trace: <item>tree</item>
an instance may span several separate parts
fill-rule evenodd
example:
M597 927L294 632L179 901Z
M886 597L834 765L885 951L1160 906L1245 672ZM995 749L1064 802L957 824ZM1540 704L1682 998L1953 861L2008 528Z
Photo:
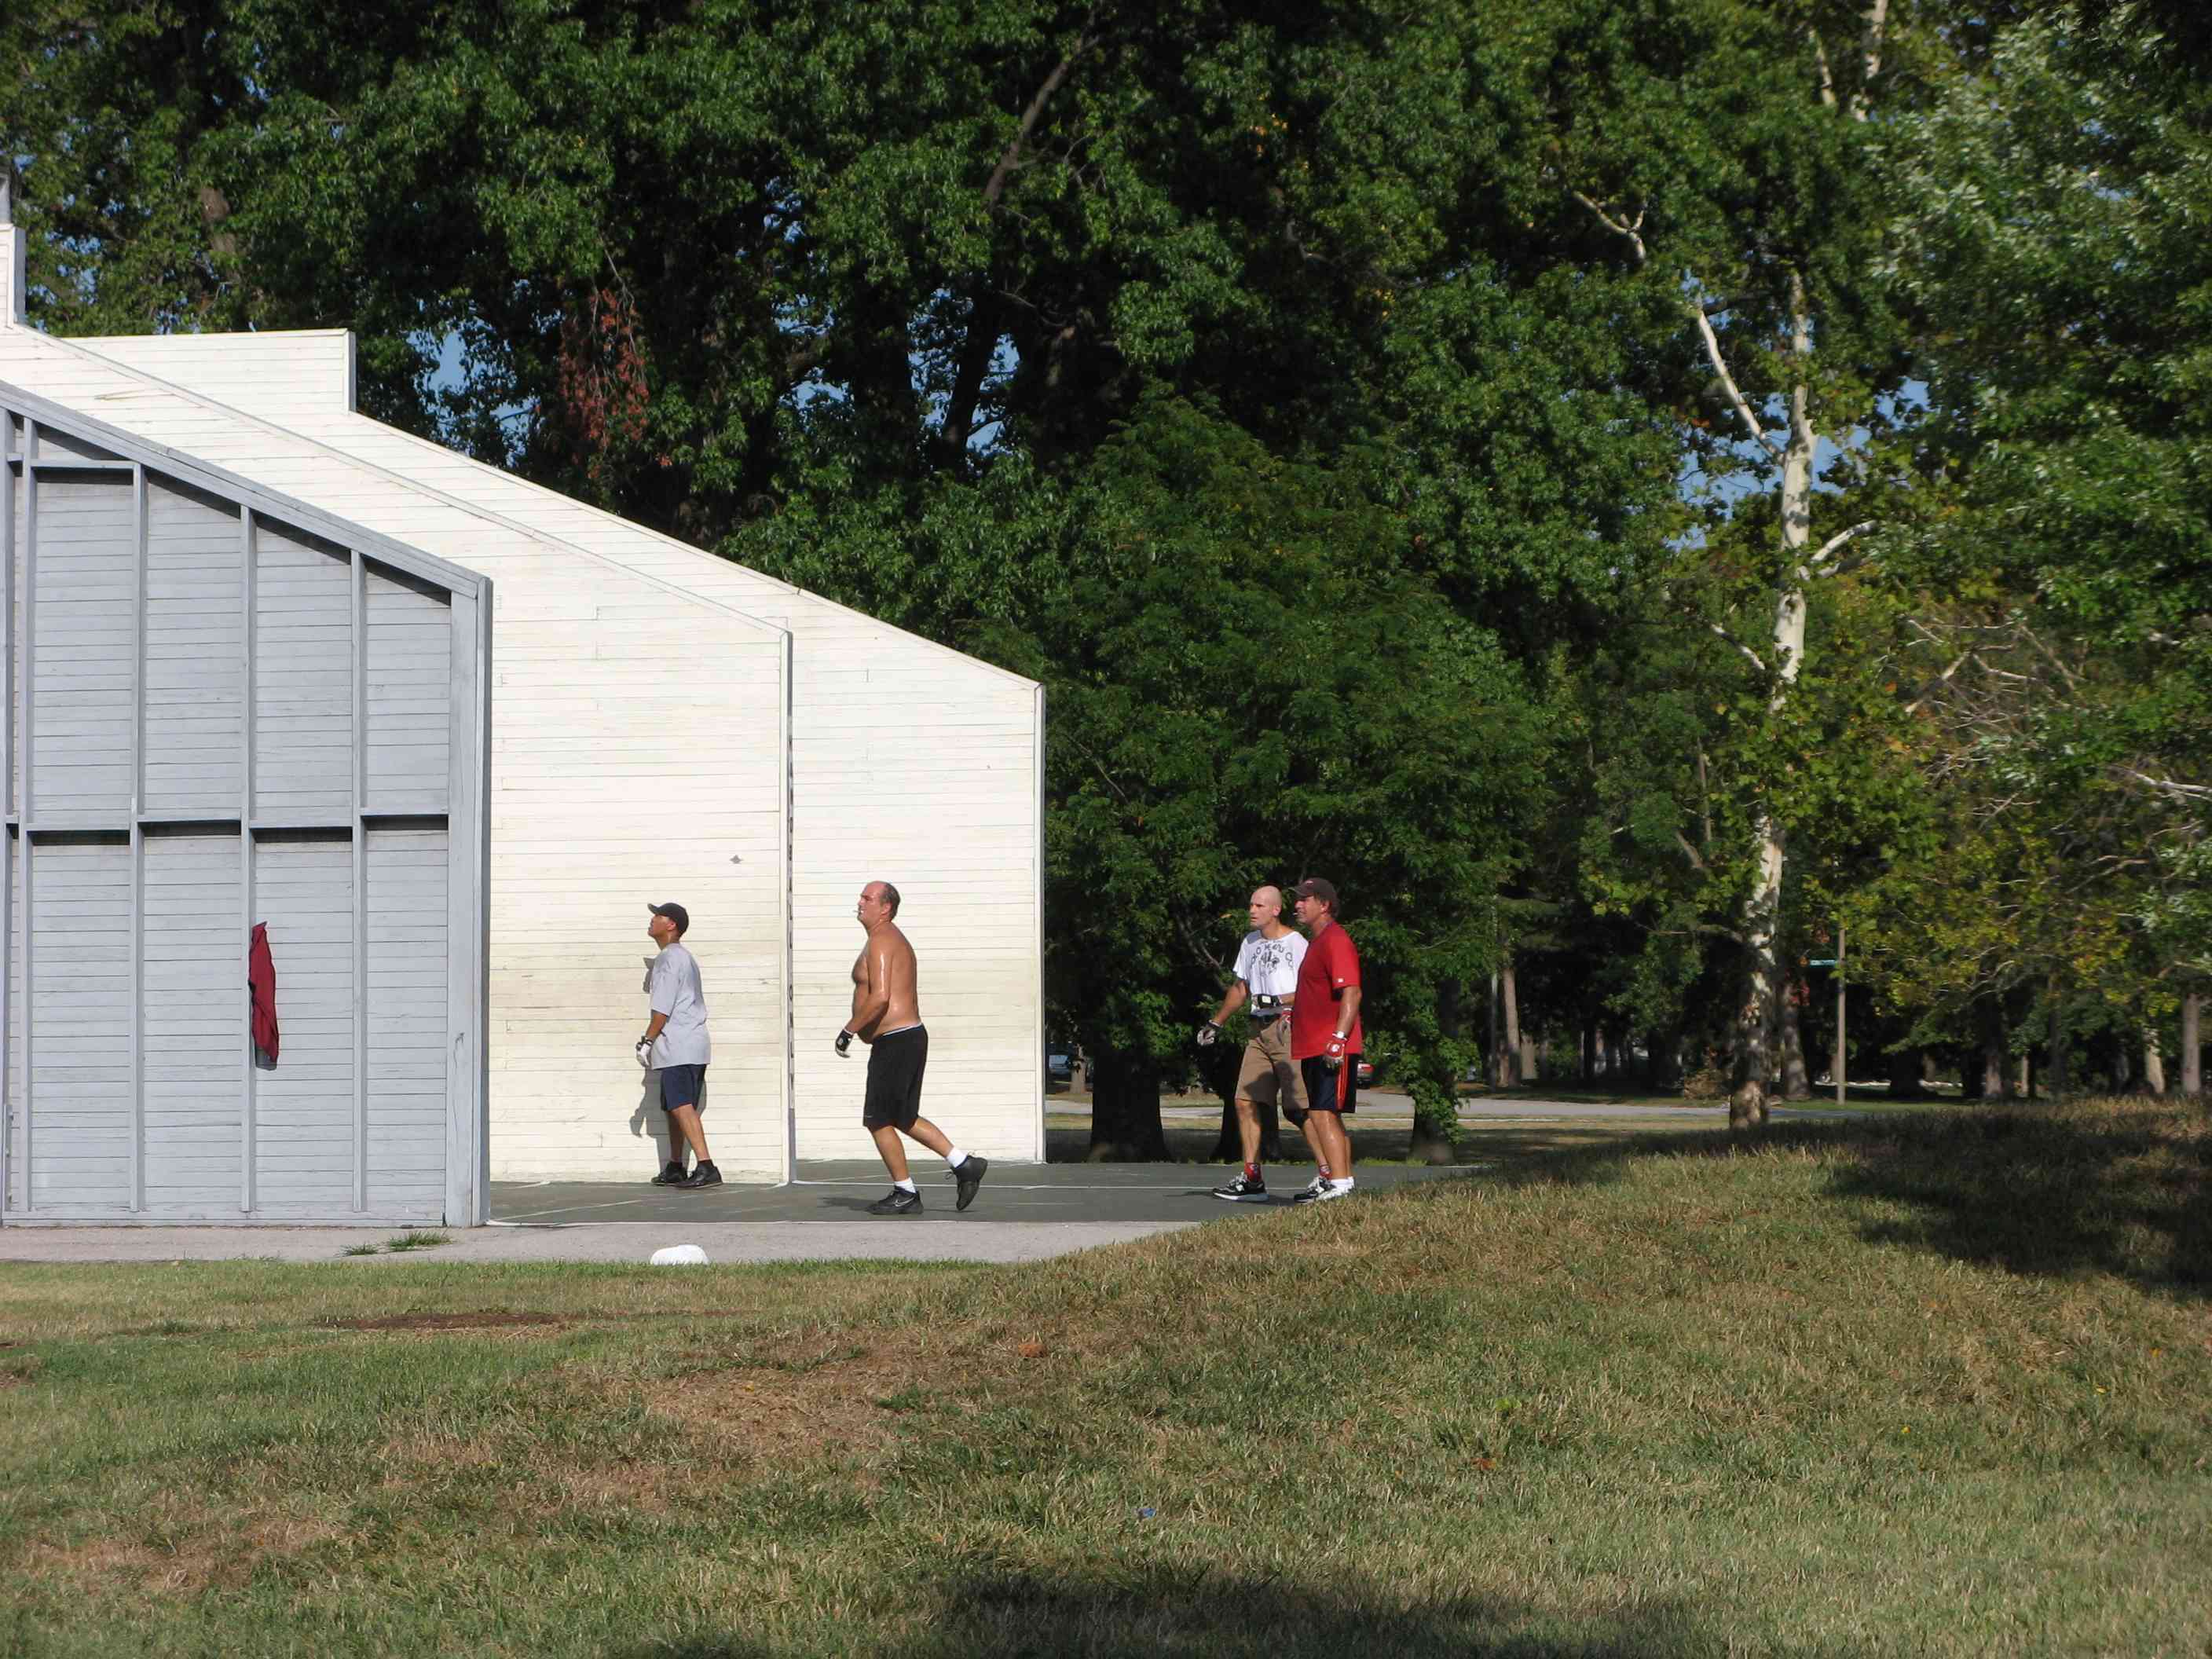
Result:
M1684 399L1692 428L1727 427L1741 447L1705 447L1707 458L1776 484L1776 543L1759 564L1766 602L1753 627L1714 623L1745 659L1772 716L1782 717L1804 671L1808 592L1814 582L1850 565L1850 543L1874 526L1866 520L1814 530L1822 430L1875 422L1899 368L1871 276L1880 221L1870 198L1869 118L1890 46L1888 0L1853 18L1838 8L1653 0L1641 5L1568 8L1550 94L1557 186L1585 213L1598 243L1670 295L1697 342L1707 382L1702 399ZM1744 976L1735 1022L1732 1124L1763 1122L1782 993L1787 835L1780 816L1764 798L1751 811L1756 867L1740 915ZM1836 39L1855 40L1850 52L1829 50Z
M1892 542L1892 576L1929 594L1914 644L1926 766L1974 825L1966 848L1998 848L1996 869L2019 876L2018 898L1948 938L1923 974L1958 992L2002 990L2009 976L2041 980L2053 1073L2063 1076L2069 1032L2089 1020L2166 1028L2204 978L2208 811L2212 803L2212 494L2202 460L2208 436L2203 300L2212 278L2201 227L2212 210L2212 34L2195 12L2121 5L2069 7L2003 20L1940 97L1896 125L1886 149L1896 207L1894 280L1924 331L1929 392L1917 455L1924 489L1948 505ZM1958 883L1957 872L1929 869L1901 884L1907 905Z
M1462 1051L1447 1033L1446 988L1464 983L1490 962L1489 899L1514 869L1537 793L1542 732L1518 672L1402 564L1405 526L1327 469L1281 460L1213 412L1164 393L1146 400L1074 486L1054 554L1066 586L1051 602L978 635L985 650L1048 684L1049 994L1100 1065L1094 1101L1094 1145L1139 1157L1158 1152L1159 1083L1192 1067L1191 1034L1227 982L1249 890L1322 872L1338 881L1362 956L1369 1011L1395 1042L1401 1070L1430 1129L1449 1137Z

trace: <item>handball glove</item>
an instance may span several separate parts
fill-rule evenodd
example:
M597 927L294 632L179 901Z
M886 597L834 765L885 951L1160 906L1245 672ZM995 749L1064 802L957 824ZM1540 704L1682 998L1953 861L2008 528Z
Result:
M1222 1028L1218 1022L1208 1020L1199 1028L1196 1034L1196 1042L1200 1046L1212 1046L1220 1034Z
M835 1040L835 1051L840 1058L848 1057L850 1047L854 1035L848 1030L841 1030Z
M1326 1068L1333 1072L1340 1068L1348 1051L1348 1039L1342 1035L1333 1035L1325 1048L1323 1057Z
M653 1042L650 1037L641 1037L635 1044L635 1052L637 1059L641 1066L650 1069Z

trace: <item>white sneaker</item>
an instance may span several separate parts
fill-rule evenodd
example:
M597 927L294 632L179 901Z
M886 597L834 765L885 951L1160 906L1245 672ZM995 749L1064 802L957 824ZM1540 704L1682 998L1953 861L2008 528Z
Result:
M1352 1195L1355 1189L1352 1179L1331 1181L1325 1189L1316 1194L1315 1201L1324 1201L1340 1199Z
M1320 1200L1328 1195L1328 1189L1332 1184L1327 1178L1318 1176L1294 1195L1292 1200L1293 1204L1308 1204Z

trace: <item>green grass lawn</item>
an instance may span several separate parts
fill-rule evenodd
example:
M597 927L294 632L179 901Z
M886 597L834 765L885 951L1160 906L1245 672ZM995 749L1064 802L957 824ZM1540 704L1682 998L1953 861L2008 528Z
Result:
M1492 1172L1021 1267L799 1267L694 1269L227 1265L0 1268L0 1652L32 1654L1056 1655L2203 1653L2212 1623L2212 1246L2203 1117L2140 1103L1799 1123L1744 1142L1720 1134L1618 1137L1507 1159Z

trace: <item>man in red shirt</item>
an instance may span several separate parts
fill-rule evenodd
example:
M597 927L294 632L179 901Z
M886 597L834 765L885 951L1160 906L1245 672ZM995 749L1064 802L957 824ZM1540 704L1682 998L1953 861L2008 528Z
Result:
M1297 884L1293 914L1310 938L1299 971L1297 996L1291 1015L1290 1052L1304 1077L1309 1114L1303 1129L1316 1154L1318 1170L1315 1182L1292 1201L1305 1204L1344 1197L1353 1190L1352 1149L1341 1119L1356 1109L1357 1070L1362 1047L1360 968L1356 947L1337 919L1339 898L1332 882L1310 877Z

